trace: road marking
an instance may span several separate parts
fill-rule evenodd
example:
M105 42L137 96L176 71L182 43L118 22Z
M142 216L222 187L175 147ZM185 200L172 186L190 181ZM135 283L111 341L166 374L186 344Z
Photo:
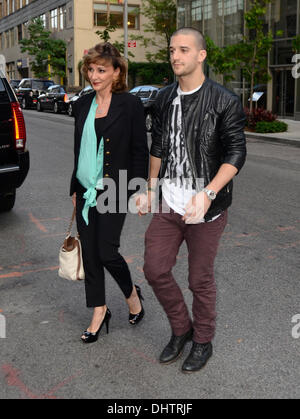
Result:
M19 377L21 371L17 370L10 364L4 364L1 368L5 375L5 378L8 386L14 386L18 388L27 398L32 399L57 399L57 397L52 395L57 391L68 383L69 383L82 374L81 370L75 374L65 379L54 387L50 389L47 393L39 394L33 393L23 382Z
M0 275L0 279L2 278L6 278L21 277L30 273L35 273L45 271L51 271L58 270L59 268L59 266L52 266L50 267L42 268L20 272L13 272Z
M140 352L135 349L132 349L132 353L133 352L137 355L145 360L154 364L158 364L158 361L154 359L150 358L146 355L145 354Z
M44 225L36 218L34 217L32 213L29 213L29 217L30 219L36 226L40 231L44 231L42 232L48 233L48 231Z

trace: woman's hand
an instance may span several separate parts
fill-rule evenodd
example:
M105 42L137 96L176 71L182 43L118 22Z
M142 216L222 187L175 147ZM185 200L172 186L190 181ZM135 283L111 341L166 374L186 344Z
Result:
M75 209L76 207L76 192L74 192L72 196L72 202Z
M145 215L152 212L154 208L155 198L156 198L155 191L149 190L148 189L147 193L137 195L136 200L136 204L138 211L138 215L141 216Z
M135 199L136 206L138 210L138 215L140 216L145 215L148 211L148 202L147 195L145 194L138 194Z

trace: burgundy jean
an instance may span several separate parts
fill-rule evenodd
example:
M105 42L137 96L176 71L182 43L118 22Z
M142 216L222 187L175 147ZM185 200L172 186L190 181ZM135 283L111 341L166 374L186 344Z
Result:
M227 222L227 210L218 218L212 222L189 225L184 223L181 216L170 209L170 213L155 213L145 235L145 256L144 273L157 298L167 314L173 333L177 336L184 335L192 326L194 330L193 340L198 343L204 343L212 340L215 332L216 306L216 288L214 276L214 263L220 239ZM176 256L184 239L188 247L189 287L193 295L193 303L192 308L193 318L192 322L181 290L172 274L172 269L176 262Z

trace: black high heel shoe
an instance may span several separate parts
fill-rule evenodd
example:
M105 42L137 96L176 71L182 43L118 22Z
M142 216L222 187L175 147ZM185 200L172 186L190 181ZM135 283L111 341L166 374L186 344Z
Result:
M135 314L129 313L129 322L131 325L135 325L139 323L142 319L143 318L145 313L144 310L141 300L145 300L144 299L141 293L141 290L139 286L135 285L138 297L139 297L142 309L139 313Z
M102 328L103 324L106 324L107 335L109 332L109 322L111 317L111 313L108 307L107 309L104 318L97 332L93 333L92 332L84 331L83 335L86 336L83 338L82 336L81 338L84 343L92 343L98 340L98 336Z

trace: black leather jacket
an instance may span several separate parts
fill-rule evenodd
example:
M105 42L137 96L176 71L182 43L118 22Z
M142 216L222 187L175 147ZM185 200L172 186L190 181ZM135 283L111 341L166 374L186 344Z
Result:
M223 163L228 163L234 166L240 171L245 161L246 155L246 144L244 132L245 116L240 99L232 92L210 79L206 78L200 90L190 95L181 96L183 132L195 188L199 191L208 184L215 176ZM163 178L167 167L169 151L171 114L171 105L173 100L177 95L178 83L174 83L160 91L154 106L151 155L162 159L159 178ZM206 222L231 205L233 181L230 181L217 195L205 217Z

